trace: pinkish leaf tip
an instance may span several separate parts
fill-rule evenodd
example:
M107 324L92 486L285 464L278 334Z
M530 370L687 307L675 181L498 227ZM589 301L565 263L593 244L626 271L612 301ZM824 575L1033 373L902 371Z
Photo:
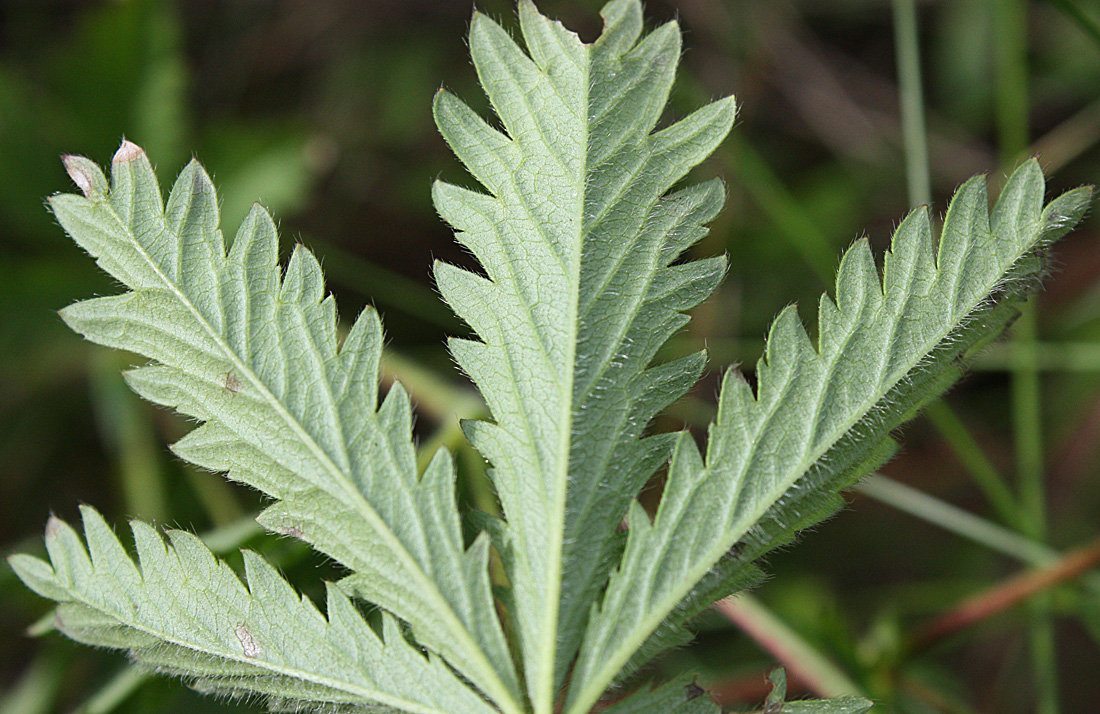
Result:
M122 144L113 157L113 163L126 162L137 159L145 154L144 150L129 140L123 140Z

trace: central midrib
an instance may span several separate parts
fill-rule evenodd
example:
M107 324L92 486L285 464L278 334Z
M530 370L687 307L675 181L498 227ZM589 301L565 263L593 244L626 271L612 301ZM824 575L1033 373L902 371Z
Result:
M580 297L581 259L585 234L585 209L587 194L587 172L589 145L589 99L590 47L585 45L583 113L583 132L584 148L573 193L576 197L572 224L574 228L569 267L572 283L566 322L569 327L564 364L568 366L561 385L563 399L558 417L559 429L556 468L552 482L554 486L552 511L553 525L550 535L550 550L552 554L540 646L538 690L532 696L536 714L552 714L555 697L555 664L557 659L558 629L560 620L566 508L572 440L573 404L573 390L576 372L577 339L579 335L578 321Z

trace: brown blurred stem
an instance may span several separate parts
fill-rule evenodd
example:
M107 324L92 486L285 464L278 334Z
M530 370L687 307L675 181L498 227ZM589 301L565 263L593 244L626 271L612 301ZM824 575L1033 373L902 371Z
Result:
M964 602L954 609L936 618L923 627L915 634L910 648L912 652L920 652L979 622L983 621L1008 610L1035 595L1046 592L1058 585L1077 578L1100 563L1100 537L1085 546L1067 553L1049 566L1020 573Z

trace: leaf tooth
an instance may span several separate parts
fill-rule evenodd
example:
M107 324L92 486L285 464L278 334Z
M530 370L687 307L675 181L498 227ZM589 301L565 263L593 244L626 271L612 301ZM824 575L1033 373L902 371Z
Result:
M882 363L880 378L884 378L902 367L897 356L907 354L927 340L919 321L912 318L921 313L932 296L935 286L934 246L927 208L918 208L909 214L896 231L891 246L884 259L883 277L885 298L884 308L892 328L883 334L881 343L888 358Z
M120 595L128 596L140 586L141 577L135 565L111 528L100 513L90 506L82 505L80 510L92 566L101 573L110 573L111 577L117 581L115 585Z
M461 233L494 231L494 222L499 219L497 208L498 201L495 197L438 180L433 183L432 192L433 202L439 214L451 226Z
M194 392L194 375L188 375L175 368L157 364L153 364L124 371L123 376L127 386L144 399L158 405L172 408L190 417L207 421L211 416L210 412L201 406L201 401ZM226 372L226 380L230 373Z
M697 260L662 269L655 277L646 298L646 303L655 303L666 309L681 312L693 308L711 296L725 275L727 264L725 255Z
M444 542L437 545L450 549L456 562L461 560L463 542L460 523L458 517L459 512L455 499L456 472L450 452L445 448L440 448L435 451L416 489L417 507L422 516L434 522L425 528L428 532L444 535Z
M225 335L235 352L249 361L271 354L275 340L275 299L279 291L278 248L279 244L277 230L271 217L263 207L255 203L237 231L230 249L224 283L222 287L225 316Z
M499 312L500 299L496 285L488 279L441 261L436 261L434 268L434 275L437 286L444 299L461 319L467 323L480 336L487 341L495 341L502 336L498 327L501 316Z
M834 334L843 330L845 319L831 296L827 293L822 293L818 302L818 339L817 344L819 352L823 350L825 345L830 344L840 338Z
M133 289L162 286L163 282L132 239L127 228L110 206L101 201L94 201L72 194L59 194L48 198L49 208L64 230L83 250L96 259L98 265L109 274Z
M168 556L168 550L164 538L151 526L143 521L131 520L130 526L134 541L138 565L144 580L148 581L155 580L159 582L164 579L158 571L166 561Z
M876 308L883 299L882 286L868 240L861 237L845 253L841 261L836 280L836 304L842 314L850 321L856 320L868 311Z
M715 422L724 424L728 422L732 416L747 414L756 399L751 386L740 369L736 366L731 366L725 370L720 392L718 412Z
M539 88L544 76L541 70L528 55L524 53L506 31L484 13L475 12L472 20L469 38L470 52L481 83L497 115L511 138L527 144L538 123L532 113L531 97L539 94Z
M705 350L697 352L648 368L642 374L641 380L645 385L635 404L633 418L637 423L646 424L658 413L685 394L699 379L706 364L707 356Z
M1093 196L1093 190L1091 186L1085 186L1067 192L1050 202L1043 212L1041 218L1040 242L1043 246L1059 239L1075 227L1083 218L1091 204Z
M998 257L1002 262L1009 261L1033 240L1036 227L1039 223L1042 211L1045 188L1045 179L1037 160L1033 158L1020 165L1012 174L1004 186L989 217L989 226L998 248Z
M483 456L486 460L492 463L493 459L489 454L495 455L505 453L503 445L509 441L510 437L504 429L497 424L482 420L464 419L461 423L463 434L470 442ZM470 343L476 345L480 343Z
M257 202L253 205L238 229L229 252L229 261L243 267L250 279L246 283L251 285L253 281L266 278L273 273L273 268L278 262L278 232L272 217L264 207Z
M771 389L770 382L781 373L787 379L790 368L799 361L816 354L799 316L796 303L784 308L773 322L767 338L766 351L758 366L758 401L769 401ZM767 393L769 398L764 398Z
M896 229L890 248L885 254L883 272L884 292L888 300L897 301L913 295L928 295L932 287L928 280L928 276L933 276L935 271L933 252L933 242L928 209L923 206L912 211Z
M296 608L300 600L299 595L271 564L252 550L246 549L240 551L243 557L245 577L248 591L256 602L263 605L266 610L269 604L275 613L287 607ZM309 600L310 606L305 610L317 620L321 619L319 613Z
M58 582L57 576L50 564L39 558L20 553L8 555L7 562L20 580L29 588L36 593L45 598L59 602L63 602L68 599L68 592L64 584Z
M491 366L494 360L491 356L495 351L483 342L462 338L452 337L447 340L449 350L458 365L478 387L491 410L506 403L499 400L503 398L504 390L497 390L496 380L488 378L492 375Z
M654 208L649 218L647 229L655 230L665 236L661 254L662 262L667 265L707 234L708 230L704 225L714 219L724 204L726 191L724 181L715 178L688 187L663 197Z
M129 140L123 139L119 148L113 157L112 163L115 164L127 163L133 161L147 160L147 156L142 148Z
M219 283L225 263L225 248L219 224L217 196L211 180L197 160L193 159L180 174L170 194L165 211L165 223L168 234L174 237L176 244L172 252L174 259L170 273L188 295L205 318L221 331L224 320Z
M90 557L81 538L74 528L61 519L51 514L46 526L45 545L53 568L59 582L64 587L71 588L83 586L93 570Z
M654 181L659 181L659 192L663 193L715 150L731 129L737 112L737 106L734 96L728 96L700 108L678 122L650 136L651 154L647 175L652 176Z
M125 139L112 161L110 201L112 207L151 262L171 279L176 277L173 267L175 262L175 243L165 227L163 215L163 202L157 178L148 157L141 148Z
M619 150L624 144L644 139L655 127L667 103L675 77L675 71L682 48L680 28L675 21L669 21L651 33L636 47L625 56L598 63L595 56L591 72L595 74L589 93L589 132L593 139L589 160L589 165L600 165Z
M251 486L276 499L287 498L310 488L302 480L252 446L248 445L238 434L219 422L207 422L184 436L169 447L177 456L204 469L226 473L228 478Z
M133 352L168 365L200 371L214 369L224 361L224 354L219 345L206 333L186 328L192 324L193 314L169 292L158 290L143 290L82 301L66 307L59 313L67 325L93 342Z
M319 304L324 296L324 281L320 265L315 255L302 245L295 246L280 288L279 300L284 303L295 303L303 307Z
M104 200L108 195L109 185L105 176L97 163L83 156L65 155L61 159L68 174L86 198L96 201Z
M576 33L569 30L557 21L552 21L537 10L533 0L520 0L518 10L521 32L531 57L538 67L553 78L558 72L559 67L564 72L563 64L572 64L580 67L587 59L587 50Z
M604 22L603 32L593 45L593 51L613 57L622 55L635 45L643 29L643 14L640 0L613 0L604 5L600 12Z
M410 397L404 386L395 380L377 412L377 418L383 434L387 440L388 457L394 465L395 473L390 474L390 478L402 478L405 487L401 493L410 497L417 484L417 471L415 450L412 440L413 417ZM384 488L393 489L393 485L375 484L376 488ZM384 497L382 493L378 493L371 501L378 501Z
M654 524L655 526L680 519L691 502L691 496L695 488L703 482L706 471L703 458L693 438L686 432L680 432L670 460L668 482L676 481L679 487L671 489L667 488L658 508ZM630 530L634 530L632 521Z
M975 226L980 224L978 213L983 214L981 221L988 221L988 199L984 177L975 176L964 183L953 196L944 220L937 256L938 279L946 296L955 296L961 268L967 257L974 237Z
M368 626L345 593L334 583L326 582L326 616L328 620L327 639L336 649L345 653L355 660L360 659L360 650L365 647L377 646L381 644L373 630Z
M511 139L492 127L466 104L449 92L441 89L435 96L433 107L433 115L440 133L472 176L495 196L501 195L510 180L512 163L510 159L512 143Z
M383 332L380 318L377 311L371 306L367 306L355 321L339 350L342 382L337 392L339 401L347 403L349 409L374 411L378 400L378 380L383 340Z

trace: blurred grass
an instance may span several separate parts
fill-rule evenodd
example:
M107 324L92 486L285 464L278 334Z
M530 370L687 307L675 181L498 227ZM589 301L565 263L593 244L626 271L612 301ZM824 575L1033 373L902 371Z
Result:
M129 394L118 375L133 359L90 349L65 329L53 312L74 300L114 289L62 234L43 207L44 196L70 188L57 156L77 152L106 163L123 134L147 148L166 184L193 153L205 162L219 187L228 234L256 199L280 219L285 248L302 241L318 251L346 317L371 302L382 310L391 343L384 373L406 382L418 403L422 454L442 445L459 449L462 499L484 510L494 507L481 459L462 444L456 418L482 408L443 350L443 336L466 331L439 301L428 277L433 257L470 265L433 212L428 187L436 176L470 184L430 125L430 96L443 83L472 100L479 95L463 41L471 6L467 0L209 2L117 1L0 4L0 312L0 497L6 505L0 526L5 552L40 548L40 531L51 510L71 518L80 502L95 503L120 526L131 516L212 533L227 553L243 541L274 559L301 588L335 575L330 565L291 542L258 535L247 519L260 505L255 495L178 462L164 448L189 426ZM723 364L740 360L750 370L770 319L789 301L811 307L830 285L840 250L865 231L880 249L909 205L932 200L936 216L957 184L974 172L988 172L995 185L1022 155L1040 153L1055 191L1098 180L1100 167L1100 11L1080 0L832 0L649 0L650 24L677 17L687 30L685 62L670 114L682 113L712 96L736 92L742 109L734 134L699 175L721 174L729 184L729 202L698 253L730 253L729 280L668 349L670 355L710 345L713 371L657 428L705 425ZM1060 582L1025 608L1007 609L923 652L906 652L905 641L918 627L1032 566L1046 566L1096 537L1100 511L1100 255L1095 218L1057 248L1053 278L1011 341L996 345L978 360L974 375L903 434L904 452L852 498L852 508L769 561L772 578L749 601L758 640L787 641L809 662L825 662L891 712L1099 712L1100 573ZM261 711L196 696L173 681L136 677L116 655L84 649L55 636L24 637L46 607L0 568L0 713ZM759 705L774 654L712 612L697 642L654 667L699 666L728 706L743 710ZM598 0L543 0L539 6L592 38L598 30ZM511 24L511 0L484 0L479 7ZM809 691L794 677L792 692Z

